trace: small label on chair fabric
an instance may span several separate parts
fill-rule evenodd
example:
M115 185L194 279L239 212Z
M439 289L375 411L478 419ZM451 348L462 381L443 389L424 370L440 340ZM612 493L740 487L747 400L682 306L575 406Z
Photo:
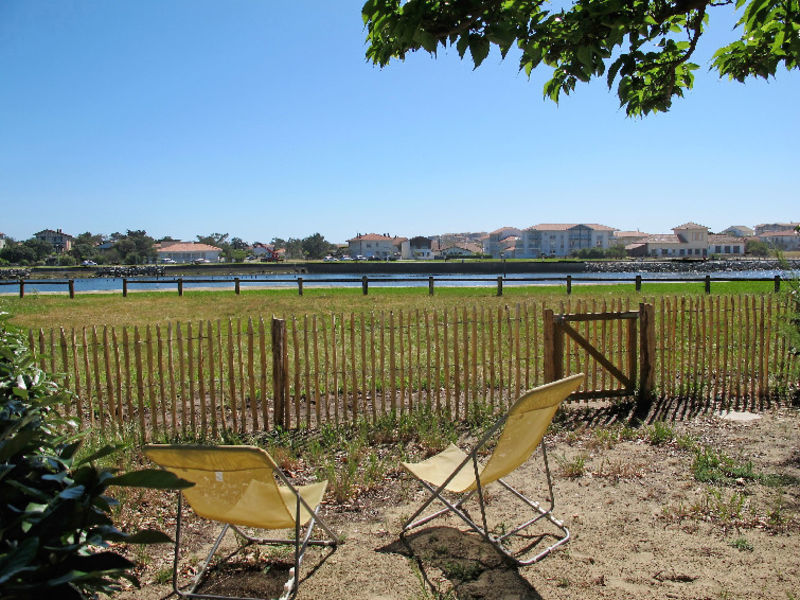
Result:
M215 472L216 481L221 482L223 481L223 472L222 472L219 471Z

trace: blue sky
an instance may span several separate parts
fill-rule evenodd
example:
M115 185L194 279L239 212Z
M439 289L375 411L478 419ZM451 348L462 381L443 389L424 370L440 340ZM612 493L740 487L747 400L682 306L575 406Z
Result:
M602 81L583 86L556 105L541 98L547 71L535 71L531 80L494 52L477 71L454 51L441 52L437 60L421 53L381 70L367 63L359 1L183 0L1 0L0 11L0 231L21 240L44 228L103 233L133 229L189 240L200 234L223 231L250 241L306 236L319 231L330 241L343 241L358 233L375 232L409 236L527 226L542 222L590 222L657 233L691 220L717 230L736 224L800 220L800 154L798 150L800 81L797 71L742 85L707 72L708 58L716 46L732 36L728 17L699 50L696 87L668 113L628 120Z

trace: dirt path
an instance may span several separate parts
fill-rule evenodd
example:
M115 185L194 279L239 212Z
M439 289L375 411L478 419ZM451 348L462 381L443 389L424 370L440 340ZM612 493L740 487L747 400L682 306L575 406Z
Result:
M328 507L325 513L335 530L343 534L346 542L330 555L315 549L304 566L304 575L315 569L302 583L297 598L535 598L575 600L589 598L800 599L800 569L796 566L800 541L800 417L795 409L774 409L749 422L729 421L714 415L698 415L679 422L630 430L618 425L585 426L592 418L570 419L549 437L558 513L574 534L571 541L534 566L518 569L504 565L494 550L451 518L437 520L400 540L401 523L424 496L406 477L393 472L386 484L345 507ZM211 581L216 591L259 594L280 589L286 571L274 565L264 574L263 567L288 556L251 553L245 558L261 570L244 567L215 574ZM172 552L164 547L131 554L145 563L141 576L143 589L123 592L121 598L161 599L171 592L167 580ZM174 508L169 497L128 499L139 503L146 522L165 528L171 527ZM540 454L510 477L511 484L542 497ZM517 504L509 505L505 494L494 492L490 499L494 517L490 524L501 528L518 517ZM714 483L698 481L698 455L710 464L715 457L736 472ZM192 518L191 528L212 537L208 524Z

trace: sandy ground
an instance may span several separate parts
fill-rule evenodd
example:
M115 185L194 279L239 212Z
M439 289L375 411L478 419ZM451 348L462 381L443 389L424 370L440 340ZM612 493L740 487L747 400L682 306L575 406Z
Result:
M800 417L796 409L774 408L749 421L731 421L714 414L678 411L679 419L668 423L675 434L673 440L654 445L645 428L620 440L613 412L601 409L572 410L548 438L558 514L572 531L572 540L533 566L518 568L506 565L492 548L452 517L438 519L401 538L401 523L425 497L417 486L397 470L390 473L383 485L345 505L326 505L323 515L346 541L334 551L311 549L304 565L298 599L403 598L535 598L575 600L589 598L764 599L800 599L800 570L797 557L800 546ZM236 557L237 564L212 574L203 591L268 597L280 591L285 578L288 553L246 550ZM695 454L686 440L726 453L740 463L751 460L758 479L731 479L721 484L700 483L691 473ZM122 598L157 599L170 595L171 548L131 549L130 556L141 563L142 589L123 591ZM173 495L128 497L145 524L168 529L174 525ZM181 568L183 582L195 570L201 550L209 547L214 534L208 522L191 517L188 559ZM510 483L530 495L545 497L540 453L509 477ZM491 526L501 528L521 518L518 504L497 489L490 493Z

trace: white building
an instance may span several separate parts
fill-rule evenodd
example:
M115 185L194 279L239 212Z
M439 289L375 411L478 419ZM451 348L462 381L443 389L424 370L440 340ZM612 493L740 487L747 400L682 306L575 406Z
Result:
M646 247L645 253L650 256L665 257L707 257L709 250L709 235L707 227L695 223L689 222L674 228L672 234L653 234L641 241Z
M159 262L189 263L200 260L211 262L219 262L222 250L218 247L200 243L188 242L161 242L160 244L156 244L155 247Z
M755 231L751 228L747 226L741 225L733 225L718 233L721 235L725 235L739 237L751 237L755 235Z
M771 246L769 247L785 250L800 250L800 235L793 229L788 230L770 231L765 231L756 236L761 240Z
M538 224L524 230L515 250L515 258L537 258L543 256L565 257L578 250L586 248L600 248L605 249L610 247L614 228L597 224Z
M709 234L708 239L708 255L737 255L742 256L745 254L746 240L745 236L727 235L721 235Z
M361 256L368 258L375 258L386 259L390 257L405 258L411 258L411 253L408 238L370 233L356 236L348 241L349 253L352 257Z

